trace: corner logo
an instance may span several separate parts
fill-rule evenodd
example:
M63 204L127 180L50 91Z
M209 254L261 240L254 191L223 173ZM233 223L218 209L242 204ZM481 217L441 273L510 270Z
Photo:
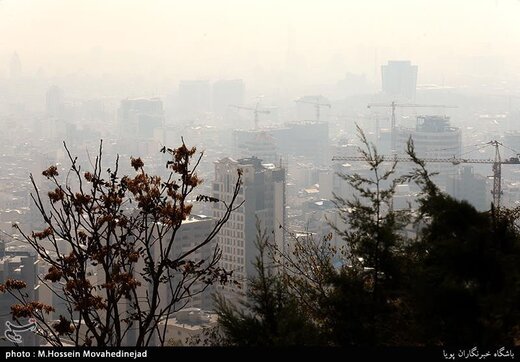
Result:
M4 332L4 336L10 341L14 343L22 343L22 337L19 333L30 331L35 331L37 326L36 320L33 317L28 320L29 323L24 325L13 325L10 321L6 321L5 324L7 328Z

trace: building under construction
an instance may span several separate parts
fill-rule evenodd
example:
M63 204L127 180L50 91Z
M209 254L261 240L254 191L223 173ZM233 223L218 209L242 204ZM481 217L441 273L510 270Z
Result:
M317 165L327 165L330 161L330 155L328 152L328 137L329 139L328 123L324 122L308 121L302 121L298 122L287 122L282 127L265 128L250 130L234 130L234 146L236 157L248 157L255 156L260 158L268 156L264 161L273 162L270 158L272 154L276 153L277 157L284 157L290 156L301 157Z
M443 116L418 116L415 129L396 127L396 149L398 156L405 156L406 147L410 136L414 143L416 153L419 158L428 159L442 159L459 158L461 154L462 143L461 138L461 129L451 126L449 117ZM432 163L428 165L429 171L440 173L436 180L441 186L445 186L447 177L452 177L458 174L458 166L448 163Z

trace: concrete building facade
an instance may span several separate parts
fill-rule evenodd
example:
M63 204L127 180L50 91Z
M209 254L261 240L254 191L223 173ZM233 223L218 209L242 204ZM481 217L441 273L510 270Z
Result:
M247 288L247 280L255 274L254 262L258 252L256 245L257 225L264 231L269 238L269 242L275 243L282 249L284 245L284 229L279 227L285 224L285 169L269 164L262 164L260 159L254 157L237 160L225 158L215 162L215 178L213 182L213 197L227 202L231 200L238 175L239 168L243 175L243 182L235 206L241 205L231 216L229 220L223 227L217 237L217 242L222 250L221 266L229 271L233 270L233 279L240 283L240 288L233 287L233 285L225 286L223 292L227 298L237 301L243 299ZM213 212L214 218L220 218L224 215L225 209L223 203L216 203Z
M390 96L407 99L408 100L414 100L416 94L417 80L418 66L412 65L410 61L389 61L386 65L382 65L381 69L382 79L382 92Z
M137 99L128 99L122 100L118 112L118 123L120 136L125 139L132 139L136 138L143 139L149 139L153 138L155 129L164 127L164 112L162 100L158 98L139 98Z
M465 200L474 206L478 211L485 211L490 209L491 199L491 194L488 186L486 177L473 173L473 167L469 166L463 166L457 175L449 177L446 191L455 198L461 200Z
M416 129L400 128L396 128L396 151L399 156L405 156L406 146L410 136L414 143L415 151L418 157L424 159L428 158L432 159L447 160L454 158L460 158L462 145L461 136L461 129L451 126L449 118L445 116L417 116ZM457 175L458 170L458 166L448 162L429 162L426 166L430 172L436 172L440 175L434 179L442 186L445 187L447 183L447 177ZM412 167L410 165L405 167Z

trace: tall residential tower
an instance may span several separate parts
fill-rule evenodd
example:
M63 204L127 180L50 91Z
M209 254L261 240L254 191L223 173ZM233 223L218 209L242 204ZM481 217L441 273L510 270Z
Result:
M215 162L215 179L213 183L213 196L227 202L231 201L238 175L238 168L242 171L243 181L237 201L236 206L243 202L241 206L231 214L229 221L224 225L217 237L217 242L222 251L221 266L228 270L233 270L233 279L241 283L241 289L230 286L224 287L224 294L229 298L235 301L242 300L247 290L247 280L255 274L254 262L258 252L256 245L258 226L261 232L265 231L270 243L276 243L278 247L283 248L284 244L284 228L285 210L285 169L271 164L263 164L260 159L254 157L237 160L225 158ZM223 203L216 203L213 212L214 218L221 218L225 211Z

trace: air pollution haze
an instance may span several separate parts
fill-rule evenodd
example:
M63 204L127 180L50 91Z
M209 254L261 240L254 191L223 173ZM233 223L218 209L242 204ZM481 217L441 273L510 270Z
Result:
M211 345L216 346L452 346L460 349L425 350L439 358L513 357L520 335L520 0L0 0L0 335L0 347L11 348L5 357L34 357L35 353L11 346L82 346L85 350L40 349L36 353L43 358L89 356L155 358L153 346ZM363 356L393 359L368 348Z
M409 0L325 1L229 1L113 0L109 1L53 0L40 1L18 0L4 0L0 6L1 57L6 60L16 50L23 60L24 72L29 75L43 69L47 75L80 74L112 74L121 77L140 77L160 83L159 79L213 79L238 77L263 88L294 87L333 81L343 77L346 71L365 75L370 82L380 83L379 66L388 59L410 59L421 66L419 83L465 85L477 76L487 75L518 78L520 66L515 60L520 56L520 45L516 40L520 35L520 29L517 25L520 3L512 0L413 1ZM0 75L8 73L5 60Z

